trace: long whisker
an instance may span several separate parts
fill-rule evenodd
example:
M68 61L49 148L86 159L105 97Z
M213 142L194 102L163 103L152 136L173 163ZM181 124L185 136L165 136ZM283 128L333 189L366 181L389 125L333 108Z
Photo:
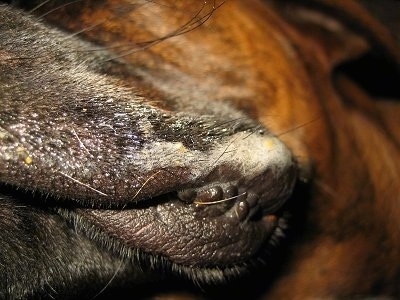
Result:
M73 134L77 139L80 147L84 149L88 155L89 154L92 158L93 156L90 152L86 147L76 132L74 128L71 129L71 130Z
M223 155L230 152L229 150L228 152L229 147L235 142L237 141L239 137L237 137L227 145L224 150L215 161L213 164L213 166L215 166L219 160L220 160Z
M285 131L278 133L276 136L280 137L281 136L292 132L297 130L298 129L309 125L321 119L322 117L320 116L312 120L296 126Z
M133 197L133 201L143 189L147 183L162 171L163 170L160 170L158 171L150 176L150 177L146 179L146 180L139 189Z
M58 171L60 174L77 183L80 185L81 185L88 188L89 189L94 191L103 196L105 196L109 197L110 196L94 188L89 185L82 182L72 177L71 176L60 171Z
M38 19L41 19L46 16L53 12L65 7L69 5L83 1L84 0L74 0L54 8L39 16Z
M244 193L238 195L227 198L226 198L219 200L207 202L197 201L192 202L195 204L202 205L211 205L215 204L222 203L235 199L241 196L246 195L246 192L242 192Z
M30 10L29 9L28 13L31 14L37 10L44 5L50 2L51 1L53 0L46 0L42 2L41 3L34 7Z
M101 295L109 286L114 280L116 277L122 266L123 262L122 260L121 260L117 268L112 276L105 286L94 296L90 299L94 299Z
M162 37L144 42L129 44L132 45L140 46L134 49L124 52L111 58L106 60L107 61L113 60L128 56L132 54L149 48L168 39L185 34L198 28L206 22L208 21L215 11L225 3L224 1L216 6L215 0L211 10L204 15L200 16L201 13L204 9L208 1L204 1L204 2L200 8L190 20L181 26L177 29L169 33ZM117 46L120 47L126 47L130 45L128 44Z
M62 39L63 40L61 41L66 40L75 36L79 35L81 33L89 31L98 26L104 23L105 23L105 21L101 21L99 22L94 24L88 27L84 28L83 29L73 33L67 36L66 38Z

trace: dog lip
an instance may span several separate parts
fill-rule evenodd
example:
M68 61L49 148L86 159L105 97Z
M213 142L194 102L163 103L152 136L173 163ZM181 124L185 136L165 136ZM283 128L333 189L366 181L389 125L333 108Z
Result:
M273 236L276 225L273 216L287 199L292 193L297 171L297 166L289 149L277 137L240 132L224 140L206 153L180 148L173 160L169 159L163 160L164 165L158 167L168 171L168 167L177 167L185 171L179 179L172 171L167 178L153 168L151 175L145 177L140 193L142 198L136 200L120 201L118 206L103 207L103 209L80 208L71 211L69 217L82 219L87 231L94 230L89 236L106 245L117 244L130 251L139 251L155 257L160 257L174 264L199 268L218 268L245 263L258 256ZM174 145L162 143L161 148ZM68 211L62 211L68 218Z
M213 184L195 189L191 188L169 193L159 196L160 201L155 198L149 200L150 205L142 207L147 201L141 202L123 209L76 209L77 216L89 222L87 227L95 227L103 233L130 249L138 249L147 254L165 258L169 261L178 265L202 268L229 266L245 263L258 255L263 247L271 240L279 227L277 221L282 211L282 207L291 194L295 180L295 166L289 168L283 176L271 179L271 172L267 170L258 176L240 185L234 181Z
M252 215L259 211L259 207L251 208L246 200L237 202L224 213L211 217L207 211L208 206L201 206L200 211L198 205L184 203L177 199L143 209L128 209L124 210L80 208L72 210L59 208L59 213L70 219L78 218L81 222L84 231L89 230L87 234L102 243L120 243L125 246L124 249L139 250L150 255L160 256L177 265L197 267L201 268L233 266L239 263L244 263L255 256L273 233L276 223L272 217L263 216L257 220L251 220ZM96 228L95 232L90 232L90 228Z

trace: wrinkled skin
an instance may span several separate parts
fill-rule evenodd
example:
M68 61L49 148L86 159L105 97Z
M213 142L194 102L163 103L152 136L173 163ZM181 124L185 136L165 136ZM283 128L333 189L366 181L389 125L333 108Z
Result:
M31 15L42 16L41 20L9 5L0 6L0 218L0 242L3 247L0 257L0 298L36 298L113 297L125 289L139 298L159 293L177 298L182 290L190 291L187 297L235 297L245 289L249 298L294 299L356 296L395 296L400 294L400 243L397 238L399 207L398 203L400 170L399 157L399 51L389 32L361 7L352 2L309 1L307 5L288 2L232 1L225 3L204 4L200 1L174 1L165 5L157 2L110 1L54 1L33 10ZM20 3L27 11L39 3Z

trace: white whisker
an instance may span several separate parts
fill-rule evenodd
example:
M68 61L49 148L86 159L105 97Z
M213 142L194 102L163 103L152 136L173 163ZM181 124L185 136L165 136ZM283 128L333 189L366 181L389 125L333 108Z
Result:
M89 189L94 191L103 196L105 196L109 197L110 196L94 188L89 185L82 182L64 173L60 171L58 171L60 174L77 183L80 185L87 187Z

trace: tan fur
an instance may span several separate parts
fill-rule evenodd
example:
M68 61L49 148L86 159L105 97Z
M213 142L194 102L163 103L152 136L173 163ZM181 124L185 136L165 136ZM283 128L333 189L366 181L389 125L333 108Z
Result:
M378 45L385 48L394 61L399 55L388 31L357 3L348 1L325 1L323 5L337 9L364 28L365 35L337 19L319 11L308 8L288 10L279 1L231 0L219 7L205 24L183 35L169 38L146 49L124 56L121 60L135 68L144 81L140 83L129 77L123 84L143 86L142 94L162 101L163 94L198 102L205 98L217 101L229 101L258 120L289 145L300 163L304 178L312 183L312 196L307 214L304 236L292 246L290 261L286 262L285 270L265 293L265 299L319 299L372 294L378 281L381 285L379 291L380 295L392 295L399 291L400 255L400 147L400 99L377 101L345 74L338 73L332 78L334 68L340 63L357 57ZM123 17L113 6L129 7L128 0L109 0L100 6L88 6L76 15L61 9L49 15L50 19L57 20L63 15L63 25L73 32L98 24L85 32L86 38L107 46L118 44L132 45L168 34L183 24L202 7L202 1L174 1L175 8L153 5L151 9L143 7L125 11ZM213 9L207 4L199 15L205 15Z

